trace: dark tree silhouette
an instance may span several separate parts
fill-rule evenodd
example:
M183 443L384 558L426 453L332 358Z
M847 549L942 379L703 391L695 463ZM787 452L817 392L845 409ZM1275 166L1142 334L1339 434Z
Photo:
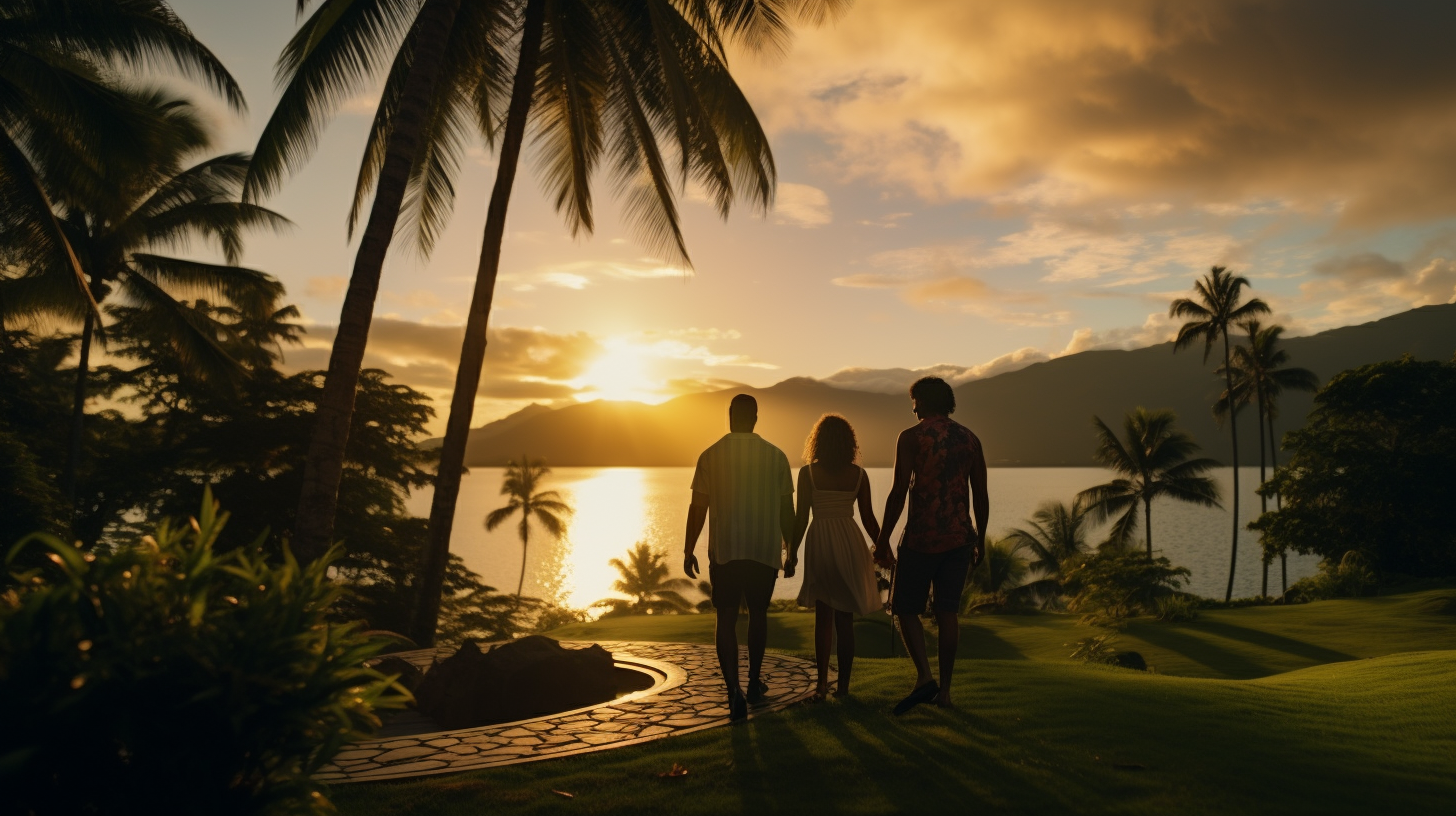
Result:
M520 513L518 532L522 545L522 563L516 596L518 605L523 590L532 519L536 520L555 538L560 539L565 532L566 519L574 512L556 490L538 490L539 486L551 471L541 460L532 460L523 454L520 459L509 462L500 491L501 495L509 497L508 504L489 513L484 522L486 531L493 531L515 514ZM432 631L436 622L429 621Z
M1189 318L1180 328L1174 343L1174 353L1202 340L1204 347L1205 364L1216 342L1223 341L1226 393L1231 401L1235 394L1232 379L1230 342L1228 334L1230 327L1269 311L1267 304L1257 298L1242 303L1242 290L1250 284L1245 277L1231 275L1223 266L1214 266L1208 275L1195 282L1196 299L1183 298L1173 301L1169 311L1170 317ZM1237 563L1239 526L1238 522L1239 486L1237 424L1237 405L1228 402L1229 424L1232 441L1232 536L1230 570L1225 601L1231 600Z
M608 607L607 615L682 613L693 609L693 604L682 596L680 590L693 588L692 582L682 578L668 578L670 570L663 555L655 551L646 542L639 542L627 553L627 562L614 558L608 562L622 577L612 585L615 591L631 596L631 600L615 598L604 599L593 605Z
M1151 503L1160 496L1204 506L1219 507L1217 484L1205 474L1219 464L1207 458L1190 458L1200 450L1189 434L1174 427L1175 417L1171 411L1150 411L1140 407L1125 416L1122 440L1098 416L1092 421L1098 432L1098 445L1094 455L1099 463L1122 476L1108 483L1090 488L1078 494L1077 501L1083 503L1089 516L1098 523L1115 517L1107 542L1113 548L1128 548L1137 527L1139 504L1143 512L1147 558L1152 559Z

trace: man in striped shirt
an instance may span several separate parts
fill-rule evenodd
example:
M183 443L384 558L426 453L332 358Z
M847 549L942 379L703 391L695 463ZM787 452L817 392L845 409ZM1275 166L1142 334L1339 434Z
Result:
M747 703L765 700L768 688L759 677L767 639L767 612L786 542L791 538L794 525L793 484L786 454L753 432L757 419L757 402L751 395L739 394L732 399L729 410L730 432L700 455L692 484L693 495L687 524L684 569L689 578L696 579L700 571L694 551L705 521L709 521L709 575L712 586L712 602L716 612L716 644L719 663L728 690L730 718L738 721L747 716ZM736 626L740 605L746 604L749 613L748 646L749 655L748 692L745 696L739 682ZM785 569L785 577L793 577L792 564Z

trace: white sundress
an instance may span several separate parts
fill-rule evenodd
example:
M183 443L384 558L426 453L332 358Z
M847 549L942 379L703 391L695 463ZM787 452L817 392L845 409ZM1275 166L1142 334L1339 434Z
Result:
M839 611L866 614L883 609L871 549L853 515L860 484L865 475L861 468L855 487L849 491L820 490L815 484L812 501L812 519L805 538L803 580L797 601L800 606L813 607L816 602L822 602ZM813 470L809 467L810 479L813 486Z

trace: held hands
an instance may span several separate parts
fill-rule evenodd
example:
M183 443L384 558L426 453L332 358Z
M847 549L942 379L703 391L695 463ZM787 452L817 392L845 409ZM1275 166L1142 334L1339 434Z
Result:
M695 555L691 553L686 553L684 560L684 571L690 580L698 578L699 566L698 561Z
M783 570L783 578L789 578L794 577L798 563L798 559L797 554L791 554L784 563Z
M880 567L886 569L891 569L895 566L896 560L888 544L881 543L877 543L874 549L873 556L873 561Z

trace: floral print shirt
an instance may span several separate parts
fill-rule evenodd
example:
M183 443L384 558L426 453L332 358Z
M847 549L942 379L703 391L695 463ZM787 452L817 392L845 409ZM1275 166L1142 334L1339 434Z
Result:
M979 439L968 429L948 417L928 417L915 428L917 447L912 471L908 516L900 545L921 552L943 552L971 543L974 530L971 514L969 479L975 452L980 448Z

